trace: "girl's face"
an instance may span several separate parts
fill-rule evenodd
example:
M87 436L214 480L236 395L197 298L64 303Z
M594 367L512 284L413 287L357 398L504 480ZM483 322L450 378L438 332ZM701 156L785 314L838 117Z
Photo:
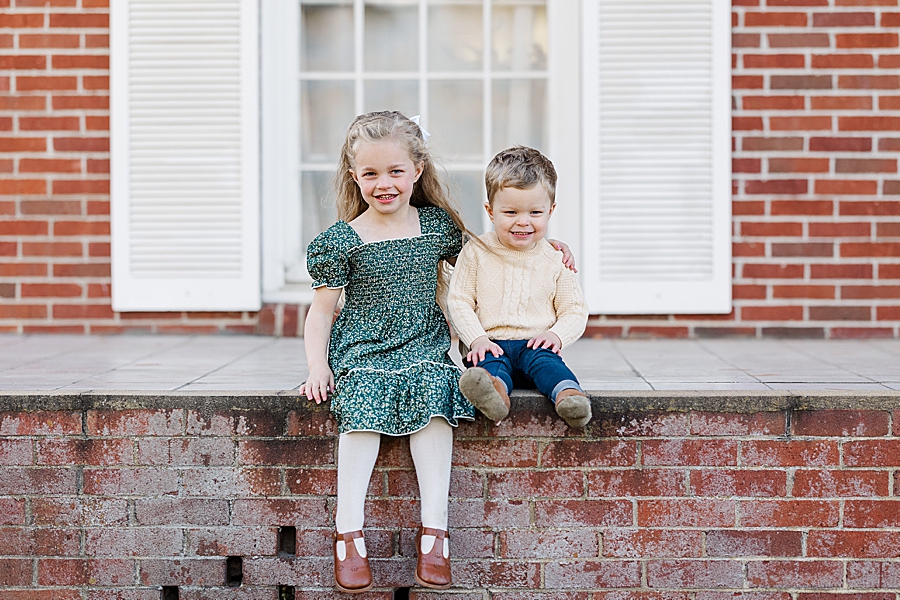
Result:
M390 214L409 204L414 184L422 174L423 164L415 164L406 149L390 139L374 142L363 142L358 146L355 156L355 167L349 171L358 186L365 202L372 209L383 214Z

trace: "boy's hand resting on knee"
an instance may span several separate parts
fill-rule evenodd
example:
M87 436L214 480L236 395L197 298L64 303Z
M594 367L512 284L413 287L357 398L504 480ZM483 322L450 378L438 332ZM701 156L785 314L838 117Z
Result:
M310 373L308 379L300 387L300 394L307 396L307 398L313 400L318 404L327 399L328 393L332 391L334 387L334 377L330 367L310 367Z
M486 336L480 336L473 341L470 347L470 350L466 356L467 361L477 366L479 362L483 361L489 351L494 357L498 357L504 353L500 346L493 342Z
M544 348L542 349L547 349L559 355L562 343L559 337L555 333L548 331L527 341L527 347L535 349Z

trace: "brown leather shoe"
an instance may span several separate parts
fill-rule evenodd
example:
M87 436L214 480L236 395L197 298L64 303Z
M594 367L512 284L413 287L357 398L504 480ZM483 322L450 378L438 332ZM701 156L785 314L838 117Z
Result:
M484 369L480 367L469 367L461 376L459 382L460 391L468 400L492 422L499 422L509 414L510 402L504 383L499 378L492 376Z
M357 530L352 532L340 533L335 532L333 539L335 585L340 591L348 593L359 593L367 591L373 587L373 579L367 558L360 556L357 551L354 538L363 538L363 531ZM338 541L343 541L346 549L346 556L344 560L339 560L337 548Z
M452 583L451 571L449 558L445 558L443 552L446 538L450 538L447 531L424 527L420 526L416 538L416 547L418 558L415 573L415 580L420 586L435 589L445 589L450 587ZM421 539L423 535L432 535L436 538L432 551L424 555L421 550Z

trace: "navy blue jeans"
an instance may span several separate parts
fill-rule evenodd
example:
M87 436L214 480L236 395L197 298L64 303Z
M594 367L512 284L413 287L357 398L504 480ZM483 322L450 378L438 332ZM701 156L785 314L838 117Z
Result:
M477 366L484 368L492 375L501 379L509 391L515 388L535 388L555 403L557 394L564 389L573 389L582 390L574 374L565 364L560 356L549 350L540 348L536 349L527 347L527 340L491 340L503 349L504 354L496 358L489 352ZM464 359L466 366L473 365Z

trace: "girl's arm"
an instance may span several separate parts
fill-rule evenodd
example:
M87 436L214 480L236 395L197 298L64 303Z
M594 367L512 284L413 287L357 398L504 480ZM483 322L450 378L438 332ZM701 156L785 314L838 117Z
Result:
M563 252L562 262L567 268L576 273L579 272L575 266L575 260L570 248L567 244L558 240L547 238L547 241L557 250Z
M307 381L301 385L300 393L313 400L318 404L325 400L329 391L333 390L334 384L334 376L329 366L328 359L328 351L334 313L344 288L330 289L324 286L314 289L314 296L305 321L304 341L309 373Z

